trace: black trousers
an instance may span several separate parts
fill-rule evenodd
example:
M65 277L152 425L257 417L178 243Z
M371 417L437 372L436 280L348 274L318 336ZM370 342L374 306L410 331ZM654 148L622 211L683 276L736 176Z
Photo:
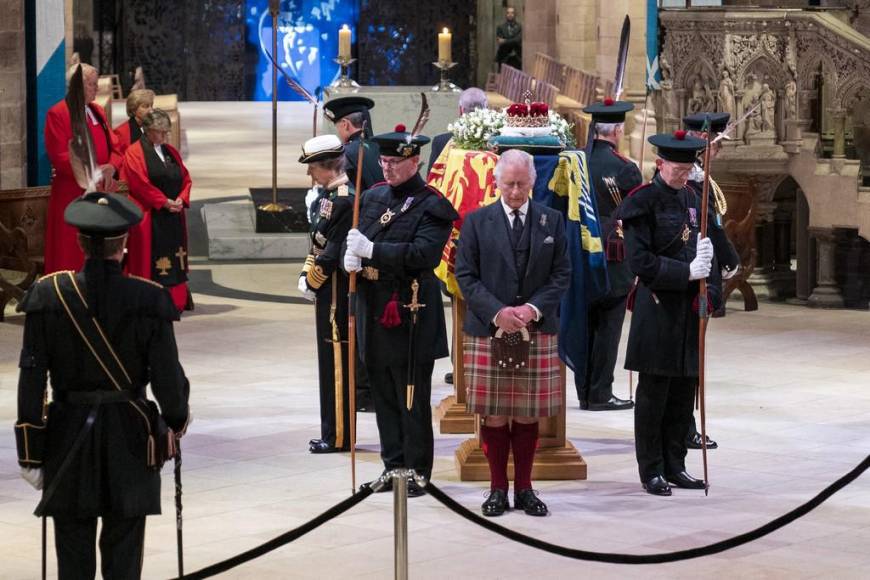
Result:
M586 372L584 376L575 374L575 384L579 402L606 403L613 395L614 370L616 365L625 312L626 296L606 298L590 307L588 313L588 343Z
M330 445L343 449L350 449L350 433L348 347L346 339L347 323L346 308L342 309L337 316L337 320L341 341L337 346L340 348L341 370L341 383L336 382L336 353L330 319L331 295L331 284L327 283L315 303L316 319L316 331L319 377L321 429L321 439Z
M686 433L690 427L693 415L693 406L697 377L670 377L640 373L636 394L635 417L635 432L636 454L641 481L645 481L657 475L672 475L685 470L686 444Z
M381 446L381 456L386 470L403 467L414 469L417 473L429 478L432 472L434 439L433 435L431 405L431 380L434 364L430 363L415 366L415 384L412 408L409 412L406 405L407 366L368 367Z
M145 527L145 516L130 518L103 517L99 541L102 578L109 580L135 580L141 578L142 569ZM54 516L55 545L58 564L58 580L93 580L96 576L96 554L95 550L97 518L72 518Z

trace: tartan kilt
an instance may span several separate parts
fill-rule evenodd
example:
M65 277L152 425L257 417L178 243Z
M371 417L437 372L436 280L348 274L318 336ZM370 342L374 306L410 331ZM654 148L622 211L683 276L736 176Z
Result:
M560 366L557 335L532 331L528 366L518 370L498 367L491 356L491 338L463 335L463 357L465 386L467 390L467 407L470 412L486 416L547 417L557 415L561 407L562 401Z

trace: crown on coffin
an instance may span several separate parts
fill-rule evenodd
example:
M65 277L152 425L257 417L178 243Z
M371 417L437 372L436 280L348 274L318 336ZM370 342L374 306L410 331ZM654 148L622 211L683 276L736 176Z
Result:
M505 124L507 127L540 128L549 127L549 108L547 104L542 102L531 102L532 93L527 91L523 94L524 102L511 104L506 111L506 117Z

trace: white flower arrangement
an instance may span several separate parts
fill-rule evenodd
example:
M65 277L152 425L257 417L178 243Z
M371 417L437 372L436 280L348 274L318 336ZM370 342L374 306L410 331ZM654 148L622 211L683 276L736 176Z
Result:
M488 109L478 109L464 114L455 121L449 124L447 128L453 135L453 139L456 146L462 149L473 150L488 150L488 142L491 137L501 134L501 130L505 125L507 114L505 109L500 110ZM567 148L573 148L576 144L573 133L573 125L558 113L549 110L549 121L552 133L564 143Z

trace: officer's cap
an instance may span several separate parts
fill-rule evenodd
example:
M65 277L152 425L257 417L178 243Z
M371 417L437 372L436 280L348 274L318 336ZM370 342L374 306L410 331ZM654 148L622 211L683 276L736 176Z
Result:
M94 237L108 238L122 236L133 226L139 223L143 217L141 209L125 195L99 192L89 192L70 203L65 210L64 217L66 223L78 229L82 234Z
M422 146L430 142L430 138L422 135L418 135L412 138L411 134L407 131L405 125L401 124L395 126L394 132L381 134L374 136L371 140L378 144L380 155L386 157L400 157L407 158L419 154Z
M706 141L689 135L683 130L679 130L671 134L656 134L647 139L653 145L657 147L657 155L665 160L678 163L694 163L698 152L706 147Z
M324 114L328 119L334 123L346 116L353 113L367 111L373 108L375 104L373 100L366 97L358 96L348 96L332 99L324 104Z
M303 145L302 150L302 154L299 158L300 163L308 163L337 158L344 154L344 147L339 138L335 135L321 135L307 140Z
M584 108L583 111L590 114L594 122L603 123L624 123L626 113L633 110L634 106L632 103L624 101L616 101L608 97L604 101L595 103Z

